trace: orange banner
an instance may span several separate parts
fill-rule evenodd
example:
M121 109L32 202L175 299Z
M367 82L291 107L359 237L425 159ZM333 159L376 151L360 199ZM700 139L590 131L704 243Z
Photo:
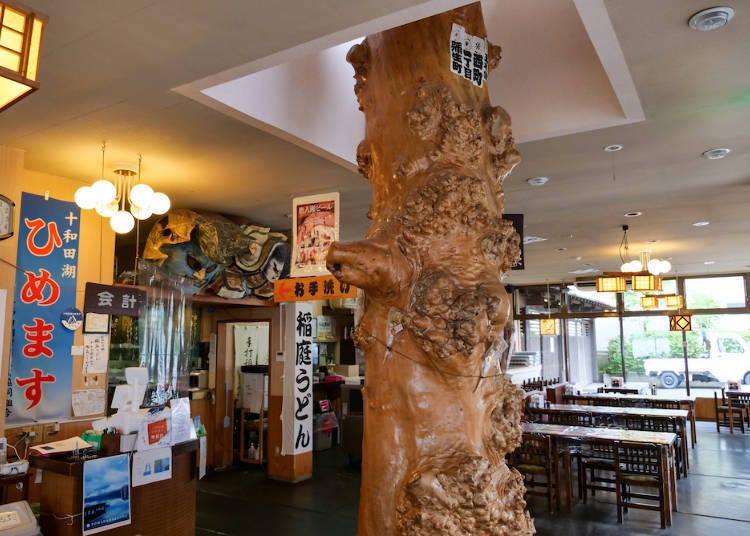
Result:
M346 283L339 282L333 275L324 276L304 277L285 279L279 279L274 282L274 299L275 303L284 302L307 301L314 300L348 298L356 298L357 294L357 288Z

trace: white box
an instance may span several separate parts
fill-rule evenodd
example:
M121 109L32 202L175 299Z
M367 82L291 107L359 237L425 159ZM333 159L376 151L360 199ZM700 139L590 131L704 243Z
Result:
M40 536L40 532L35 518L31 509L27 501L20 501L7 504L0 505L0 535L5 536Z

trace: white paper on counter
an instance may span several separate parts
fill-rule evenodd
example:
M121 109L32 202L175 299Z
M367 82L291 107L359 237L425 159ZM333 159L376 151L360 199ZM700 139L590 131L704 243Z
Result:
M201 479L205 476L206 472L207 452L207 437L202 435L199 439L199 479Z
M74 390L72 393L72 407L74 416L77 417L102 414L105 410L105 389L84 389L82 390Z
M132 486L134 487L164 480L172 479L172 452L171 447L160 448L134 452L132 462Z

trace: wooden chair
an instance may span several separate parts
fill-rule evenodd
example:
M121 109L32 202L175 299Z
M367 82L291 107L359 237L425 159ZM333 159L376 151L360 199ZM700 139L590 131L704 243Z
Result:
M611 407L620 407L621 403L619 398L597 397L592 405L595 405Z
M661 449L656 445L646 445L637 443L618 442L615 449L615 465L617 485L616 489L618 522L622 524L623 512L627 512L629 508L634 508L658 511L660 515L661 529L666 528L668 514L667 510L670 506L667 494L667 476L664 472Z
M744 435L744 413L742 409L734 405L726 399L724 390L722 387L720 404L716 392L714 392L715 408L715 414L717 433L720 433L720 427L724 426L729 428L732 434L734 430L734 427L739 425L741 431Z
M550 424L558 424L572 426L581 426L590 427L594 425L592 413L564 412L557 413L555 412L547 414L547 419Z
M750 393L742 392L726 392L727 401L734 409L740 411L746 420L748 427L750 427Z
M677 435L677 443L675 449L675 461L677 477L683 476L687 478L688 462L687 439L687 432L681 424L679 420L669 417L637 416L627 416L625 420L625 429L648 431L673 433Z
M681 409L681 403L677 400L668 400L652 399L651 402L651 407L657 409L673 409L677 410Z
M589 490L594 497L596 490L612 492L616 492L615 463L615 446L613 442L593 439L584 443L579 447L578 456L578 476L579 496L586 505Z
M527 493L533 495L546 496L548 508L551 514L554 510L554 503L559 510L560 501L559 488L559 480L556 459L553 455L552 440L549 435L524 433L522 437L522 444L510 455L510 464L523 475Z

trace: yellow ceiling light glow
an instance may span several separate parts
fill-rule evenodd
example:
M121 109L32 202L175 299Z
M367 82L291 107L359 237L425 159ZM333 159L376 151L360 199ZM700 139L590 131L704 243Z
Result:
M557 325L557 319L553 318L541 318L540 321L540 334L544 336L554 336L558 334Z
M609 274L605 274L596 278L596 288L597 292L614 292L616 293L625 292L627 285L626 279L624 275L616 274L611 275Z
M46 16L19 3L0 0L0 111L4 110L39 88L39 83L37 79L39 58L43 31L47 21Z
M633 291L641 292L662 291L662 278L646 272L642 272L640 273L631 275L631 287Z
M673 294L671 295L664 295L663 297L665 301L665 307L672 309L672 308L677 309L684 307L684 300L682 295Z

